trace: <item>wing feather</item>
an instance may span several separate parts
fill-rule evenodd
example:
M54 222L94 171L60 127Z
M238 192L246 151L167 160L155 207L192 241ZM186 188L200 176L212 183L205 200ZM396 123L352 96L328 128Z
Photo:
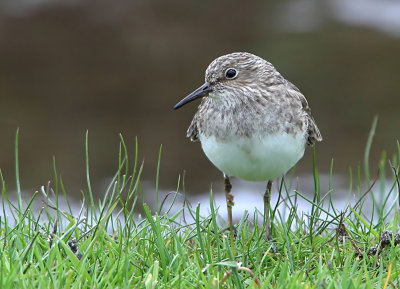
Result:
M317 141L322 141L322 136L311 113L311 110L305 97L295 85L288 81L287 80L287 84L289 87L288 93L292 95L292 96L297 97L300 101L302 105L303 110L306 114L307 120L308 120L307 135L308 133L307 143L308 145L312 145Z

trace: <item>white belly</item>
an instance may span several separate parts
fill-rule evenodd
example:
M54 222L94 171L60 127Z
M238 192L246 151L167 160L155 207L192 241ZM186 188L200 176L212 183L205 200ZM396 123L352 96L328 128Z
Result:
M265 181L274 179L282 176L300 160L304 153L306 141L304 135L300 134L295 136L287 134L275 135L262 138L256 136L249 138L238 138L227 141L217 141L215 137L205 137L200 134L200 139L203 150L211 162L220 170L227 175L236 177L250 181Z

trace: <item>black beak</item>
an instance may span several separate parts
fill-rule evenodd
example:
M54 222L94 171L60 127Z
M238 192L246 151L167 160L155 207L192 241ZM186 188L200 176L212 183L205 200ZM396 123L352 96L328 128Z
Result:
M196 99L201 98L207 95L212 91L210 88L209 84L206 82L201 86L187 96L175 105L173 109L175 109L175 110L192 101Z

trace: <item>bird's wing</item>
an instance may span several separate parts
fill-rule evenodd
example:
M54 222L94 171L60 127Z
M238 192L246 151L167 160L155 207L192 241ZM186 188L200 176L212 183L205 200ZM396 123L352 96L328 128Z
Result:
M187 137L191 139L190 140L194 142L199 140L199 136L197 124L197 119L195 116L191 123L187 131Z
M314 119L311 114L311 110L305 97L295 85L288 81L287 80L287 84L289 88L288 93L294 97L295 97L300 100L304 112L306 113L308 122L308 127L307 131L308 135L307 142L308 145L312 145L317 141L322 141L322 136L318 128Z

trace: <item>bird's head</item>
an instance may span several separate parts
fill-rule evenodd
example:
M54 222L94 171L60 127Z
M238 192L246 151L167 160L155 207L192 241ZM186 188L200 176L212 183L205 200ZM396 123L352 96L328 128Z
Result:
M209 97L216 100L229 101L230 98L239 97L244 97L253 93L257 93L263 85L270 85L277 81L280 77L279 73L275 69L272 64L261 58L250 53L242 52L236 52L219 57L213 61L208 67L205 74L205 83L187 96L174 106L175 110L190 102L198 98Z

